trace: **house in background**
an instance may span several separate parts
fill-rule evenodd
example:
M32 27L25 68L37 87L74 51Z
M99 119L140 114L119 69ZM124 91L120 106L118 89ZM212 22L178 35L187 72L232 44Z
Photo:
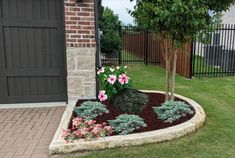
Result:
M229 10L227 12L223 12L222 15L222 23L225 24L235 24L235 5L231 6Z
M56 102L55 105L62 103L74 101L78 98L96 98L96 75L95 71L96 65L96 12L98 7L101 3L100 0L26 0L19 1L13 0L1 0L0 7L0 98L0 106L11 106L16 103L31 103Z
M203 59L203 60L207 65L222 69L229 73L231 72L235 72L235 5L234 5L230 7L230 8L227 12L223 12L221 17L222 25L221 27L211 34L211 42L208 44L204 44L197 42L195 43L194 47L195 53L198 57ZM200 59L198 61L203 62Z

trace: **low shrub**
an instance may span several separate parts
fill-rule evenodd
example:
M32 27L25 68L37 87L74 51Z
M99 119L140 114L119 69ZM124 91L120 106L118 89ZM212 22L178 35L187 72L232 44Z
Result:
M121 91L111 99L111 104L115 107L123 112L127 113L131 113L135 114L140 112L144 110L144 109L147 105L148 101L148 95L145 94L137 90L133 89L125 89Z
M123 114L119 116L114 120L110 120L108 121L110 125L116 133L123 135L125 135L133 132L133 131L138 129L142 127L146 127L147 126L144 122L144 120L140 117L136 115L133 115Z
M194 113L187 104L181 101L168 101L164 103L159 107L154 107L154 111L157 115L159 119L163 120L165 122L171 123L181 118L186 116L188 114L194 114Z
M62 136L66 142L67 143L72 142L79 139L84 138L86 139L84 140L90 140L94 139L111 135L113 131L112 130L111 126L106 126L106 124L105 123L101 124L96 124L96 121L94 120L85 120L82 118L77 117L72 120L72 130L68 129L69 130L63 130Z
M75 107L74 111L75 111L78 116L78 117L83 118L86 120L92 120L96 118L98 116L104 114L102 113L107 113L109 112L106 107L102 103L98 102L87 101L83 103L82 102L81 106L77 107Z

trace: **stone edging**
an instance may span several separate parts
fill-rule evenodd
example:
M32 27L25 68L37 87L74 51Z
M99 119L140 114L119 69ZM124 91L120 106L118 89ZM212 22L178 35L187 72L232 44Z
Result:
M67 129L69 122L73 112L74 106L67 106L67 107L62 117L60 124L52 141L49 147L49 155L60 154L65 154L73 152L81 152L98 150L126 146L139 145L151 143L157 143L174 139L178 138L191 133L195 131L202 126L206 119L206 115L202 107L197 103L191 99L177 94L175 96L186 101L194 107L196 113L193 118L181 124L167 128L154 131L145 132L126 135L120 135L107 137L92 141L86 141L86 143L83 139L73 142L75 143L68 143L67 145L61 137L62 129ZM143 90L143 92L152 93L165 93L160 91L151 91Z

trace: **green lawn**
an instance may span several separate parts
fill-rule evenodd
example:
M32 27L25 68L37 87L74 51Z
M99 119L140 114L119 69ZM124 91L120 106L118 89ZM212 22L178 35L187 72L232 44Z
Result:
M195 75L197 73L203 73L204 76L208 75L206 73L210 72L214 73L212 72L218 73L222 73L223 71L222 69L211 66L205 63L204 58L200 56L195 56L194 71Z
M117 149L106 150L98 152L94 152L84 157L85 158L230 158L235 157L235 77L213 78L204 78L187 80L177 75L176 88L177 93L191 98L201 104L205 110L207 115L207 120L205 126L195 133L176 140L171 141L158 144L152 144L140 146L119 148ZM164 70L155 66L129 65L129 73L135 87L139 89L160 90L164 90Z
M132 53L125 50L124 49L121 53L121 59L122 63L128 62L126 63L131 62L128 60L136 61L140 63L143 63L144 59L140 57L139 57Z

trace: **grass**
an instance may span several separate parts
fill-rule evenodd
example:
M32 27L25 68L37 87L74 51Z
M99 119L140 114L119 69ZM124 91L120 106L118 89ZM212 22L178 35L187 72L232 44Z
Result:
M207 120L205 126L195 133L176 140L171 141L158 144L153 144L131 147L126 147L95 152L83 157L84 158L226 158L235 157L235 77L213 78L197 78L190 80L185 79L177 75L176 82L176 93L186 96L193 99L202 105L207 115ZM155 66L129 65L129 73L135 87L139 89L160 90L164 90L164 70Z
M139 57L136 55L132 53L125 50L123 50L121 54L121 61L125 63L126 62L131 62L128 60L137 61L140 63L143 63L144 59L140 57Z
M207 64L206 64L204 60L205 60L203 57L199 56L195 56L194 71L195 74L200 73L204 73L206 76L206 73L211 72L219 73L223 72L223 70L219 68L214 67Z

